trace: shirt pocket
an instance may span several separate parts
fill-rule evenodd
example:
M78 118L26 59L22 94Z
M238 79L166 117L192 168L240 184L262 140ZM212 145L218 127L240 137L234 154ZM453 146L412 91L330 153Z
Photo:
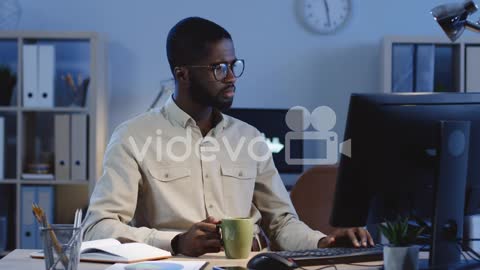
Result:
M192 195L192 172L190 168L186 167L168 167L158 166L148 168L149 182L151 187L149 197L147 202L152 202L155 207L151 207L148 204L147 211L154 211L150 214L154 217L151 224L158 224L158 222L172 222L178 219L182 212L182 209L191 209L191 203L189 199Z
M184 167L168 167L166 168L162 167L160 168L149 168L148 170L151 176L155 179L161 182L172 182L178 180L190 178L191 174L191 172L190 168Z
M227 215L234 217L245 217L249 215L252 204L253 193L255 186L255 181L257 174L255 167L248 167L244 166L240 167L228 166L222 166L221 169L222 180L223 182L224 200L226 204Z

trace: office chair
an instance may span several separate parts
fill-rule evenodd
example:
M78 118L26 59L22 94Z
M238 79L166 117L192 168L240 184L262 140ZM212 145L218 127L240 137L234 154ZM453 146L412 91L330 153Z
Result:
M318 230L326 234L332 232L334 228L329 224L329 220L333 205L334 194L337 174L337 166L332 166L316 166L309 169L301 175L292 189L290 195L291 200L299 216L299 219L313 229Z

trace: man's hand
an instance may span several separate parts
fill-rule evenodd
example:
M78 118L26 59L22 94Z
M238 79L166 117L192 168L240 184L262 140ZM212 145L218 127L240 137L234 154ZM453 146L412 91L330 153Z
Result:
M179 235L178 244L178 253L188 256L197 257L202 255L206 253L210 253L219 252L221 249L221 238L216 226L220 221L210 216L208 218L200 222L196 223L186 232Z
M335 229L332 233L325 237L321 239L318 243L319 248L331 247L345 239L349 243L351 243L355 247L361 247L374 246L373 240L369 232L363 228L359 227L353 228L339 228Z

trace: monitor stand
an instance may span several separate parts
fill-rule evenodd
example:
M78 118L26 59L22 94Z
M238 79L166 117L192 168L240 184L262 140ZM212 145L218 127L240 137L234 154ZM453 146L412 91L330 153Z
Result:
M434 206L432 218L432 242L429 260L429 269L468 269L473 265L461 260L461 254L462 250L460 242L463 236L463 229L466 183L467 179L470 132L470 121L441 121L439 133L439 147L438 166L435 178L434 189Z

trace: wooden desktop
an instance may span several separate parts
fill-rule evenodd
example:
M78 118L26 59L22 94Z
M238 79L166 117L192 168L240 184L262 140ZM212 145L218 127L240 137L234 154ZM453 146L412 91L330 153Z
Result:
M20 270L43 269L45 268L44 260L30 258L29 254L35 250L21 249L16 249L5 257L0 260L0 269L5 270ZM193 258L181 256L176 256L166 260L197 260L208 261L208 265L203 269L210 270L214 266L246 266L248 259L226 259L224 252L218 253L210 253L197 258ZM104 270L112 264L91 263L80 262L78 270ZM365 266L347 265L336 265L338 270L347 269L365 269ZM382 264L381 260L374 262L361 263L361 265L368 265L373 266ZM308 269L318 269L319 266L312 266L304 268ZM251 252L250 258L257 254L257 252ZM367 269L375 269L370 267Z

